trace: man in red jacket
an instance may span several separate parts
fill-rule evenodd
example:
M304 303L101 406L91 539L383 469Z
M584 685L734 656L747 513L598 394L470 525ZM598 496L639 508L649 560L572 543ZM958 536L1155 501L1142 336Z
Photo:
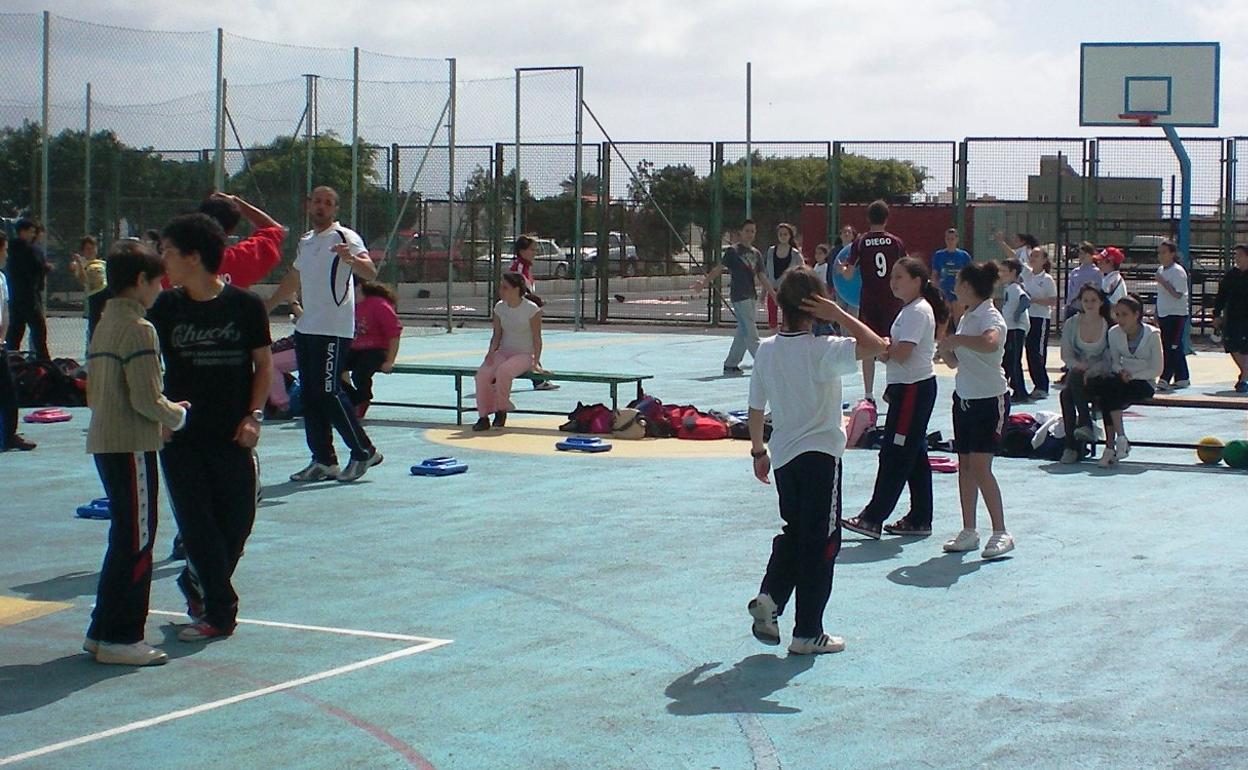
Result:
M281 261L281 247L286 235L284 227L263 211L244 201L241 197L215 191L200 204L199 211L219 221L228 236L232 236L241 219L246 218L253 228L251 235L235 244L226 248L218 273L224 281L236 287L245 289L260 281Z

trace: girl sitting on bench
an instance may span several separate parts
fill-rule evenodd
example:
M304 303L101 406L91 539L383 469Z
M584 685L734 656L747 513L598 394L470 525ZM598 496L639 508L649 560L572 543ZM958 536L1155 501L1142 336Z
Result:
M1133 294L1127 294L1114 305L1113 315L1117 323L1108 333L1109 362L1110 374L1092 378L1087 381L1087 390L1103 414L1105 433L1105 448L1099 463L1100 467L1107 467L1128 456L1131 447L1123 430L1122 413L1129 406L1152 398L1154 394L1153 384L1160 375L1163 367L1163 355L1161 338L1157 329L1142 322L1143 306L1139 298Z
M500 283L500 299L493 308L493 335L485 358L475 376L477 405L479 418L472 431L485 431L491 427L489 416L494 414L493 427L498 428L505 426L507 412L515 409L510 399L512 382L515 378L533 370L541 370L540 359L542 350L541 313L542 300L528 289L523 276L516 272L505 272Z

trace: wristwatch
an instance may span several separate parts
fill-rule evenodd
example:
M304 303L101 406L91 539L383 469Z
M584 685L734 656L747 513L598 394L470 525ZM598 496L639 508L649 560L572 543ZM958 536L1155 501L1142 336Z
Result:
M263 410L253 410L250 414L251 418L258 423L263 423L265 418Z
M757 459L764 457L768 454L768 450L765 448L759 452L751 451L751 457Z

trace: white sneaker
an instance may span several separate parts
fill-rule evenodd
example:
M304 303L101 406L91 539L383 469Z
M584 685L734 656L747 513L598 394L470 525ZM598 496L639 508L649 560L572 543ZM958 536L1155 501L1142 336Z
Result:
M943 544L943 550L947 552L963 552L972 551L978 548L979 544L979 537L977 531L973 529L963 529L954 537L950 539Z
M1154 384L1154 391L1160 393L1170 392L1172 389L1171 385L1167 382L1158 379Z
M748 603L748 611L753 619L752 628L752 633L756 639L765 644L776 645L780 644L780 633L777 620L777 606L772 598L766 593L761 593Z
M788 648L790 653L802 655L836 653L845 649L845 643L843 638L829 635L825 633L813 638L794 638Z
M1191 384L1190 380L1178 380L1174 382L1173 387L1174 390L1190 388Z
M1060 464L1075 464L1079 462L1079 452L1074 449L1068 448L1063 451L1060 460Z
M548 380L534 382L533 390L544 391L551 391L558 390L560 386Z
M291 475L289 480L297 482L309 482L333 479L337 478L340 471L338 465L324 465L312 460L304 469Z
M987 559L997 558L1014 549L1015 545L1013 537L1007 532L998 532L994 531L981 554L982 558Z
M84 638L82 648L83 651L93 655L97 653L100 645L99 641L88 636Z
M1116 437L1114 450L1115 452L1116 460L1122 460L1129 456L1131 447L1129 442L1126 436L1121 434Z
M373 453L369 458L361 460L352 460L342 472L337 475L337 481L345 483L353 482L361 478L370 467L380 464L384 458L380 452L375 449Z
M1093 426L1084 425L1075 428L1073 435L1076 440L1087 443L1091 443L1097 440L1096 432Z
M112 664L138 666L154 666L166 664L169 658L166 653L142 642L131 644L123 644L99 642L95 656L96 661L103 664Z
M1098 466L1102 468L1108 468L1117 461L1117 457L1113 448L1106 446L1098 463Z

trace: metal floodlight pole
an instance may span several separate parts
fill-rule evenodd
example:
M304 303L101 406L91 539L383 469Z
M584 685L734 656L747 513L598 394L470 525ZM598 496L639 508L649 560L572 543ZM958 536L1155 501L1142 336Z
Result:
M446 316L447 333L453 333L452 297L454 272L456 231L455 224L455 201L456 197L455 172L456 116L456 76L457 62L455 58L448 58L448 96L447 123L448 151L448 210L447 239ZM471 259L468 264L470 270L476 268Z
M752 62L746 62L746 151L745 174L745 215L747 219L752 217Z
M50 156L49 148L50 88L50 13L44 10L43 15L42 65L41 169L39 217L46 228L49 212Z
M515 73L515 112L514 117L515 127L514 150L514 175L513 237L518 238L521 233L522 213L520 159L521 133L521 68L516 68Z
M359 109L360 71L360 47L353 47L352 128L351 167L351 198L350 221L352 229L359 229L358 217L360 180L359 175Z
M92 131L92 87L90 82L86 83L85 106L84 155L84 195L83 199L84 207L83 234L87 235L92 233L91 224L91 195Z
M575 142L574 176L574 219L575 223L573 248L576 280L576 300L574 304L574 314L575 328L580 330L584 326L582 308L583 298L582 239L583 223L582 219L583 175L583 88L584 76L583 67L579 66L575 68L576 85ZM624 245L621 238L621 270L623 266L623 253ZM606 281L606 274L598 276L600 281ZM608 252L608 265L611 256Z
M214 142L216 154L214 168L214 187L219 191L223 190L225 173L224 149L225 139L225 94L223 61L224 57L224 37L222 28L217 28L216 70L215 95L216 102L215 109L215 121Z

